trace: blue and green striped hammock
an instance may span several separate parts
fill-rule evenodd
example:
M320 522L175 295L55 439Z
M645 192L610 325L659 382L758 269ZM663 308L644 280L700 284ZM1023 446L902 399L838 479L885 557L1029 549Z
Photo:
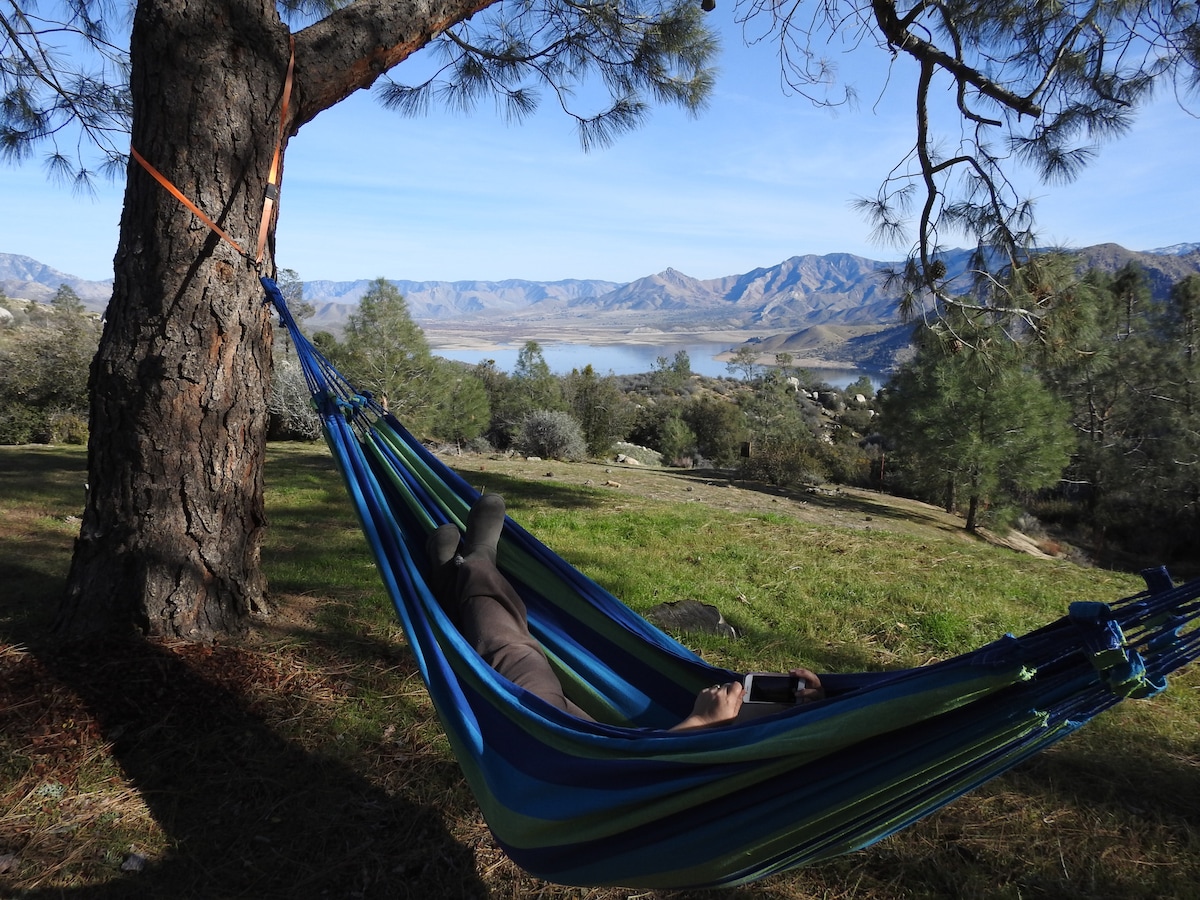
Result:
M735 885L862 848L895 832L1060 739L1126 697L1148 697L1164 689L1167 675L1197 657L1200 630L1189 626L1200 612L1200 581L1175 588L1164 570L1147 572L1148 591L1110 605L1098 602L1072 603L1068 616L1020 638L1008 635L975 651L934 665L884 673L821 675L829 698L784 713L720 728L671 734L665 730L687 715L700 688L741 676L714 667L631 611L509 519L502 538L499 565L526 600L533 632L545 647L570 697L599 721L572 718L498 675L464 641L430 593L424 546L429 531L448 521L461 525L478 492L431 454L371 398L356 391L302 335L273 281L262 279L299 355L329 443L443 726L495 839L512 860L535 876L566 885L659 888Z

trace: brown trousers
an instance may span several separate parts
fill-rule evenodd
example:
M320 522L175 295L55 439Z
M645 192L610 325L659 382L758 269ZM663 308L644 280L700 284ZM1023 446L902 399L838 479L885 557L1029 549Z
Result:
M526 606L509 582L489 559L478 555L466 557L457 569L456 597L458 606L449 610L451 617L464 636L488 664L500 674L555 706L579 718L592 719L589 715L565 697L562 687L541 646L529 631Z

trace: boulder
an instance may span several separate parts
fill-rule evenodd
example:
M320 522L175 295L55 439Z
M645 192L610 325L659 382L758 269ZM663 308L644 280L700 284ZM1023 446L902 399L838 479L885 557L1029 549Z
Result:
M692 599L664 602L647 611L646 618L658 627L673 633L706 633L732 638L737 638L736 630L723 618L721 613L715 606Z

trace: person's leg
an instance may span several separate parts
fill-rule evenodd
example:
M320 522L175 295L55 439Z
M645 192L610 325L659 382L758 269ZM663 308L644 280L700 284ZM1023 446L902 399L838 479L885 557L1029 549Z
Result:
M460 632L488 664L500 674L555 706L581 718L591 719L584 711L565 697L561 685L540 644L529 632L526 607L519 595L495 565L497 541L503 526L504 510L502 498L489 494L480 499L469 514L464 556L454 556L458 545L447 525L430 539L429 549L436 573L455 574L455 587L437 595Z

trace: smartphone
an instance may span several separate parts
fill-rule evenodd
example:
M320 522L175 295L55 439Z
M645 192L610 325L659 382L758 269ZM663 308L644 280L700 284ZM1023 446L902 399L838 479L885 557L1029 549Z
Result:
M797 700L797 692L800 686L799 676L782 673L749 673L744 677L743 684L746 692L744 702L751 703L795 704Z

